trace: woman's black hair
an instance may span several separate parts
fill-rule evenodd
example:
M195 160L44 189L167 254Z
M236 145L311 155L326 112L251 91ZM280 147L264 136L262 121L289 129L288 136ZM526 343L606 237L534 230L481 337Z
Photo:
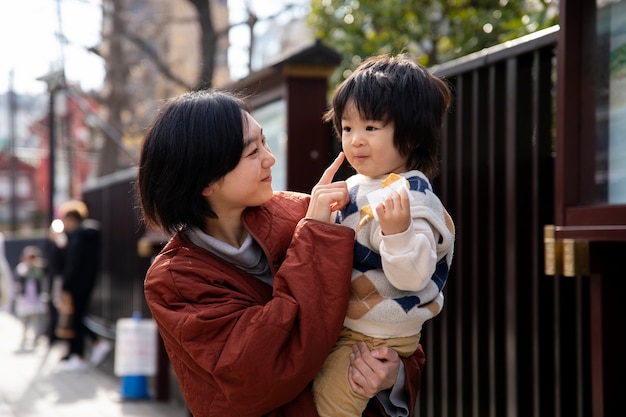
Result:
M332 106L324 116L324 120L333 124L336 133L341 140L341 121L347 105L352 101L360 115L364 120L377 120L394 123L394 145L400 154L407 158L407 169L418 169L431 179L437 175L439 163L438 148L444 115L451 105L451 92L447 83L404 55L391 56L381 55L367 59L339 86L333 97Z
M187 227L204 228L206 217L218 217L201 193L207 186L219 180L236 167L240 160L243 151L246 104L243 99L233 94L216 90L200 90L186 93L167 102L159 109L146 132L140 155L137 187L145 225L158 227L170 234Z

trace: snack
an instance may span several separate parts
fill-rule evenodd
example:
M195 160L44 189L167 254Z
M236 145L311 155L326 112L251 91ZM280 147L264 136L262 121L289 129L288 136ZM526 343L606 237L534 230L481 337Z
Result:
M373 218L374 216L374 214L372 210L371 205L367 205L361 208L361 213L366 217L368 216Z
M403 177L397 174L393 173L390 173L386 178L382 180L382 184L383 188L388 186L396 181L397 181L403 178Z
M404 187L407 191L411 188L409 182L401 176L391 172L382 182L382 188L372 192L367 195L369 203L371 203L361 208L361 212L364 218L371 217L378 220L377 215L372 207L374 207L382 203L386 196L393 191L398 191Z

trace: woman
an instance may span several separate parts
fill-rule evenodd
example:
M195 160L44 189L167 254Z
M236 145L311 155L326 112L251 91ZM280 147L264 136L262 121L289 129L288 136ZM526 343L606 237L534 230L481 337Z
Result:
M175 234L154 261L146 276L145 293L189 409L195 417L216 416L270 416L317 417L310 384L333 346L342 327L349 294L354 235L353 230L330 222L331 213L348 203L346 182L330 182L344 159L341 154L323 175L310 196L291 192L272 192L271 168L275 161L259 125L246 110L244 102L232 95L216 91L189 92L166 103L157 114L148 130L142 147L138 179L139 197L146 224ZM370 352L362 343L354 346L352 365L347 376L354 391L369 398L376 397L364 415L373 416L397 415L413 409L424 359L422 351L402 361L390 348Z

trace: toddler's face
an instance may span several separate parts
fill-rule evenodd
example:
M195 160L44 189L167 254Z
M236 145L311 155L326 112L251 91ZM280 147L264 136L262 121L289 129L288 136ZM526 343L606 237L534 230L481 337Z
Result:
M354 103L349 101L343 113L341 138L343 150L349 162L360 174L375 178L386 176L390 173L400 173L406 171L407 158L400 155L393 143L394 131L394 126L393 122L386 123L382 121L370 120L363 120Z

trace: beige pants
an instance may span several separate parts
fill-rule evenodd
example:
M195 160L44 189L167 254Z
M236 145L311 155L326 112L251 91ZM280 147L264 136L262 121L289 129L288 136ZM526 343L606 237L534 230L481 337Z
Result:
M313 383L313 392L318 413L322 417L360 417L370 399L352 391L347 376L350 363L349 358L353 345L360 341L365 342L370 349L374 349L387 346L393 349L402 357L407 357L413 354L417 348L420 338L420 334L408 337L383 339L373 338L351 330L344 328L335 346L329 355Z

